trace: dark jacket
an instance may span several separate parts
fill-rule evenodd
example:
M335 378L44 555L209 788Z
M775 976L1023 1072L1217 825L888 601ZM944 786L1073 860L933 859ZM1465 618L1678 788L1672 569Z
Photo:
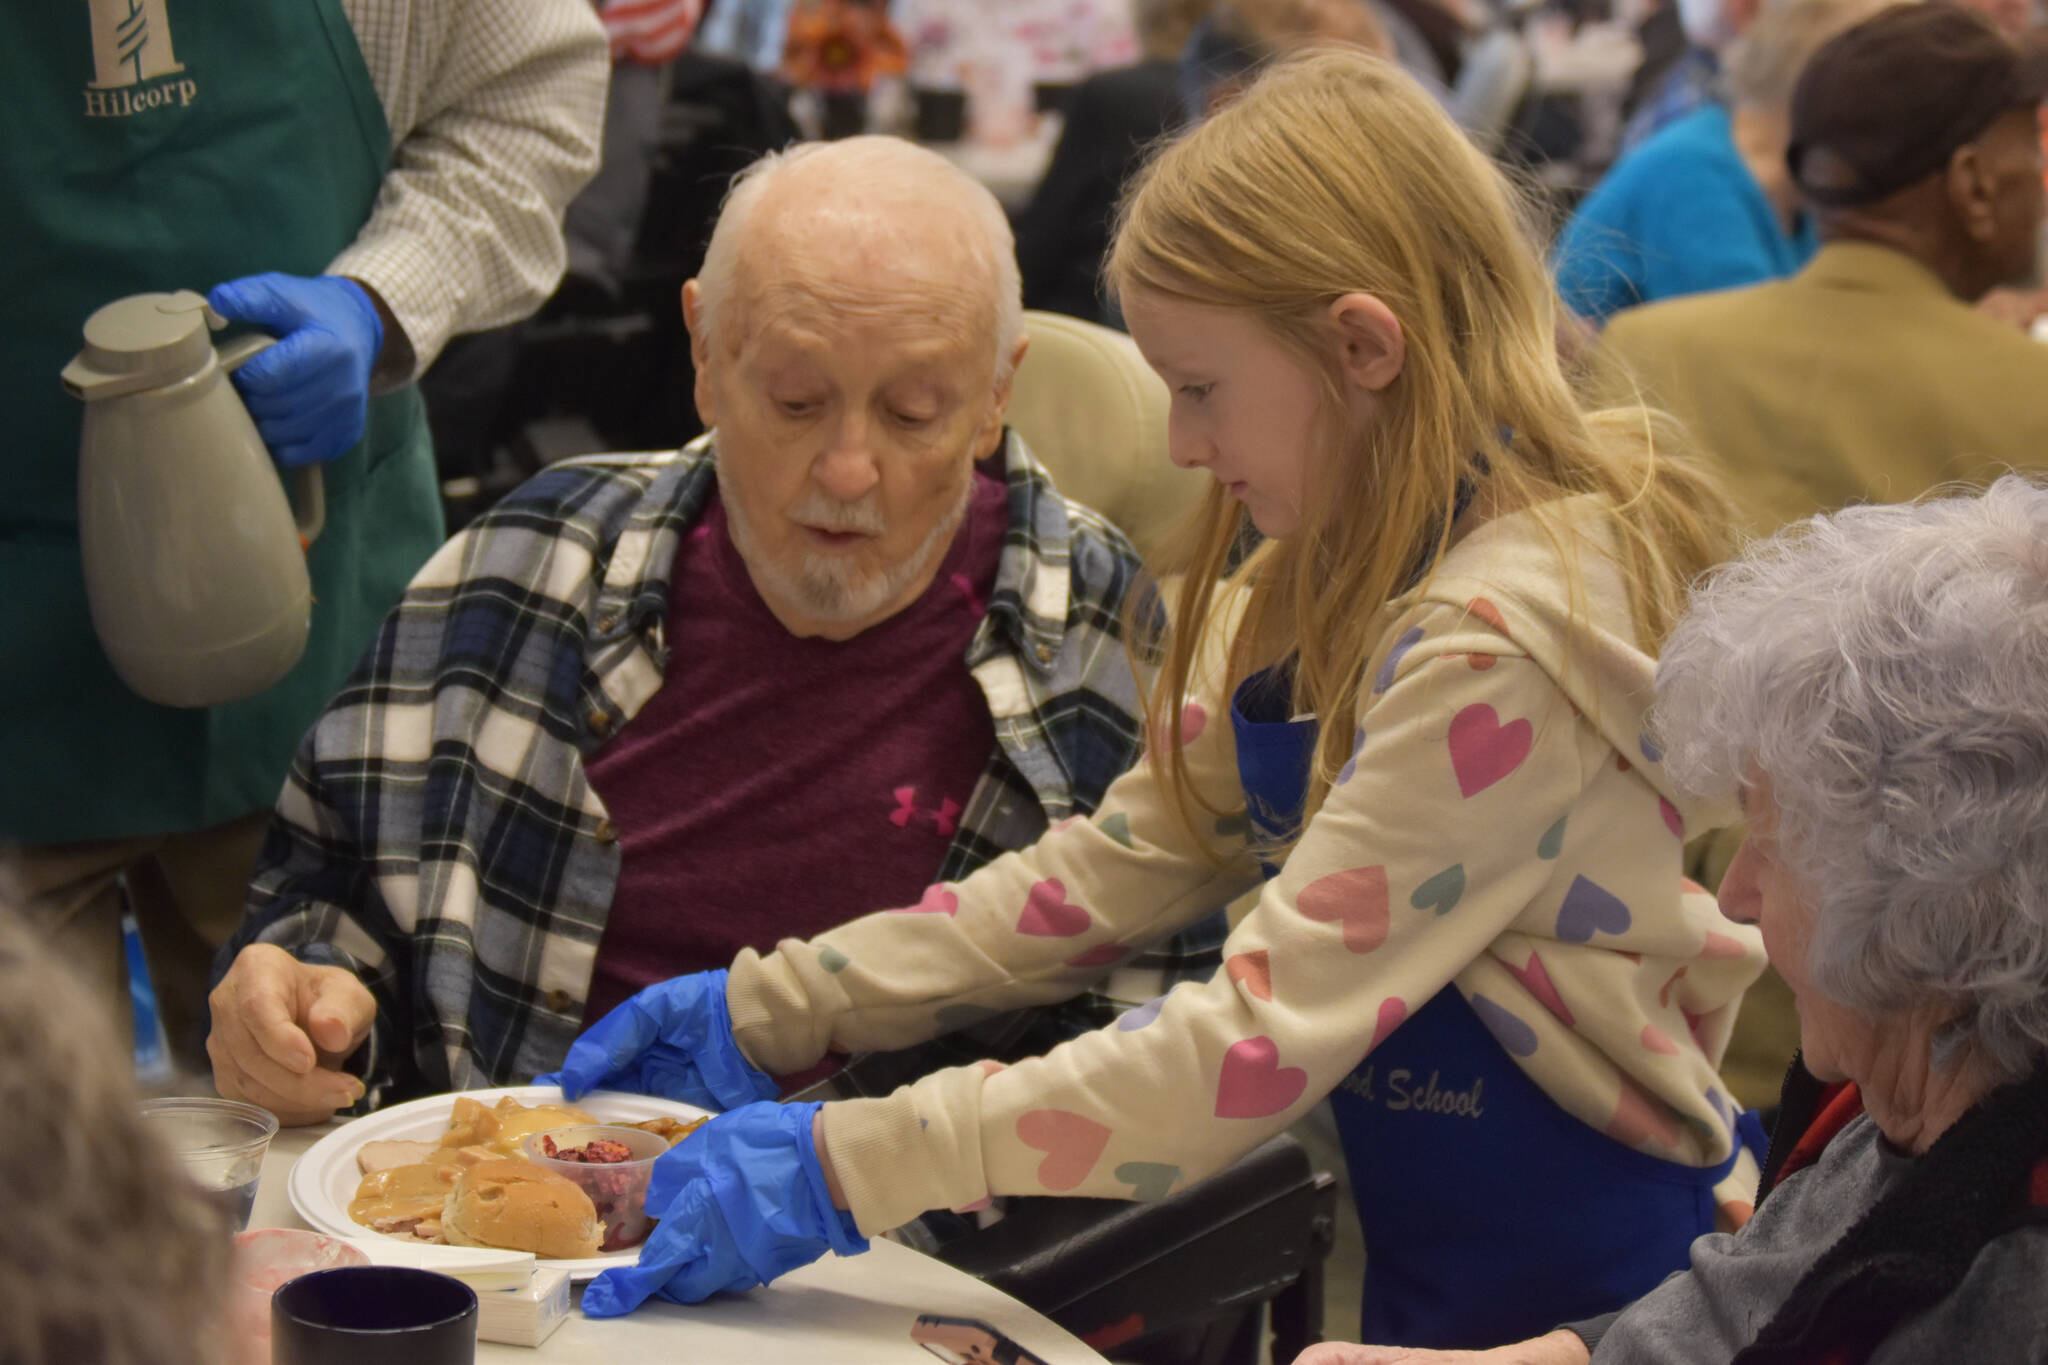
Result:
M1063 129L1044 179L1017 225L1017 246L1026 306L1095 321L1105 320L1106 312L1098 293L1098 278L1122 186L1141 163L1148 147L1181 123L1176 64L1170 61L1150 61L1093 75L1077 85L1067 99Z

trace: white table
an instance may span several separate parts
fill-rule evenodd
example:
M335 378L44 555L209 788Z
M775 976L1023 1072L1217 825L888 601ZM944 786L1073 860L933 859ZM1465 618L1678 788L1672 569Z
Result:
M942 1262L879 1238L865 1255L843 1259L831 1255L748 1294L687 1307L654 1300L625 1318L592 1320L576 1312L538 1349L478 1342L478 1365L625 1365L646 1360L701 1365L779 1365L783 1362L828 1365L930 1365L935 1359L909 1340L909 1330L920 1312L983 1319L1052 1365L1107 1365L1102 1357L1054 1323L1001 1292ZM286 1178L293 1163L327 1128L281 1130L265 1157L250 1227L306 1228L289 1201Z

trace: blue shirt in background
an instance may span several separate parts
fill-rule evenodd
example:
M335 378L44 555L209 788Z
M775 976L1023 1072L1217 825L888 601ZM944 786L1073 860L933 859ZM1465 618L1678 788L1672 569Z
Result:
M1658 83L1652 93L1625 123L1619 144L1619 154L1625 155L1663 129L1704 107L1720 101L1721 72L1719 60L1711 50L1693 46L1680 55Z
M1600 323L1625 308L1678 296L1744 286L1792 275L1812 257L1818 245L1811 222L1803 218L1794 236L1785 235L1775 209L1736 151L1728 109L1714 104L1679 120L1622 158L1583 202L1562 231L1554 256L1560 295L1577 314Z

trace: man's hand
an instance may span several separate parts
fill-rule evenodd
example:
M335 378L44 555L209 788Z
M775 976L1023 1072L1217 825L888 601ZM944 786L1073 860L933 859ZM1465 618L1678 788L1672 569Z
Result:
M278 343L246 361L231 377L277 464L289 468L331 460L354 447L365 431L371 374L383 345L385 327L366 288L354 280L330 276L309 279L269 272L217 285L208 294L209 305L229 321L249 324L278 336Z
M254 944L243 949L209 999L213 1026L207 1045L219 1094L269 1108L285 1126L318 1123L363 1097L364 1083L338 1069L368 1035L376 1014L375 999L359 979L345 969L302 963L274 945Z
M1443 1351L1415 1348L1359 1345L1347 1343L1323 1343L1311 1347L1295 1358L1293 1365L1587 1365L1591 1357L1581 1337L1561 1329L1527 1341L1488 1350L1470 1351Z

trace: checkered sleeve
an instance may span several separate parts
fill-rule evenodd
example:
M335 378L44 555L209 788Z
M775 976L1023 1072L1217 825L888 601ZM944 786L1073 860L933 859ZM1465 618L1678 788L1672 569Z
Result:
M360 977L377 1001L377 1020L367 1051L349 1064L366 1082L365 1108L398 1094L455 1087L533 1070L522 1054L547 991L537 972L584 928L550 912L558 903L582 904L577 841L585 823L573 747L548 739L571 722L576 676L559 662L580 657L581 592L562 597L549 589L589 581L574 569L555 584L549 575L570 559L587 566L589 521L630 497L634 481L585 467L550 471L449 542L420 571L343 687L308 732L291 768L252 881L247 913L220 963L252 942L273 943L306 962L343 967ZM479 924L487 920L496 962L479 953Z
M410 379L431 362L451 335L504 324L530 313L554 290L566 260L561 221L568 202L597 168L609 67L605 31L587 0L343 0L393 134L391 161L370 218L327 269L368 283L387 303L411 347Z
M400 1038L398 1021L405 1019L410 938L395 920L376 874L376 831L399 824L390 805L394 792L381 782L386 765L370 738L383 728L381 698L403 684L390 669L400 619L395 612L338 700L308 732L294 760L251 880L246 915L216 961L217 977L243 948L257 942L281 947L304 963L348 969L369 988L377 1006L371 1034L347 1067L364 1080L366 1093L353 1113L374 1109L393 1088L410 1084L409 1050Z

